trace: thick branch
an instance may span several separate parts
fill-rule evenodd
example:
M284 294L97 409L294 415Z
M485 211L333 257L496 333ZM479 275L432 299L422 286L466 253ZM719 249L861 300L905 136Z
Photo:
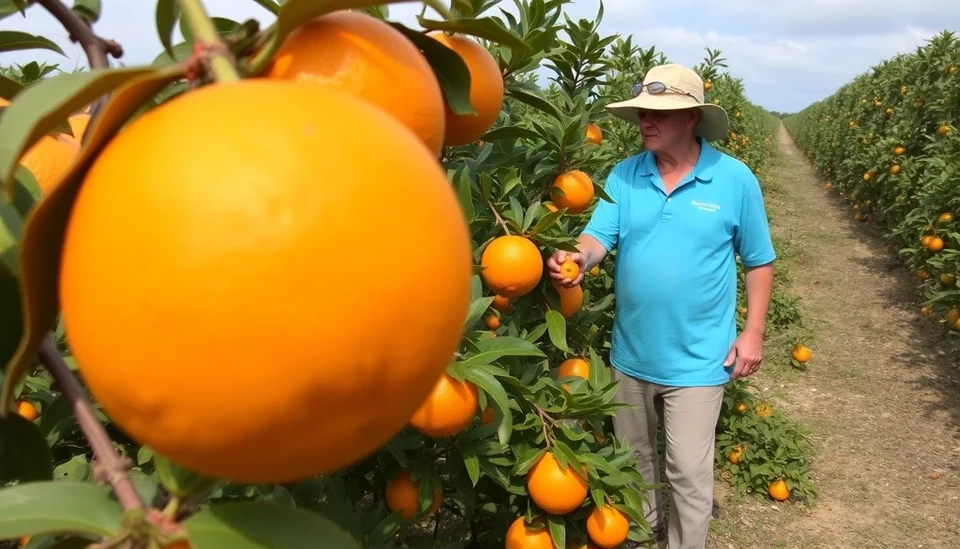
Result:
M123 54L122 47L114 41L105 39L96 35L88 23L67 6L59 0L35 0L61 23L68 32L71 39L82 46L87 57L90 69L101 69L110 67L107 57L108 52L113 58L120 58ZM91 119L97 115L104 102L104 97L100 97L90 108Z
M48 334L41 345L39 352L40 361L51 374L68 400L80 427L94 452L95 458L99 463L105 479L112 487L124 509L143 509L144 504L134 486L125 472L126 462L116 452L108 435L97 417L80 384L67 366L49 335Z

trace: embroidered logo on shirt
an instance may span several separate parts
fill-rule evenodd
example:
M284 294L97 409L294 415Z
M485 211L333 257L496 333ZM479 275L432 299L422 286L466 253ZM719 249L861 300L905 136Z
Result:
M720 210L720 205L707 202L697 201L695 200L691 202L693 206L702 211L711 212L711 213L716 212Z

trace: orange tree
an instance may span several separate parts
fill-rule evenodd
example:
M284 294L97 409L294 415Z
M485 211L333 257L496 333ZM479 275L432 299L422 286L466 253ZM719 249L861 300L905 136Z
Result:
M938 315L951 334L960 333L960 292L956 287L960 258L960 236L956 219L960 205L960 131L960 41L954 32L944 31L916 50L882 62L839 89L835 94L784 120L790 132L824 178L826 187L834 189L849 203L856 220L878 223L890 245L916 274L925 299L922 313Z
M600 20L563 20L562 1L520 2L517 15L486 16L496 2L426 2L440 17L419 17L426 34L389 20L387 6L353 2L257 1L278 16L268 28L208 15L197 0L159 1L155 18L165 50L151 66L107 69L106 55L120 56L120 46L91 33L100 3L40 1L88 49L93 71L24 81L3 80L3 95L12 102L0 120L8 141L0 151L4 232L2 382L0 433L0 538L30 537L28 547L69 547L95 540L136 547L424 547L467 542L474 546L561 547L573 542L610 547L649 536L640 510L646 485L633 468L632 448L611 436L608 419L618 408L606 363L613 304L611 271L598 268L578 290L559 292L542 272L546 253L571 247L597 199L606 199L599 179L637 144L637 132L602 115L603 102L621 97L661 55L597 33ZM745 100L740 82L719 72L718 51L697 68L712 85L707 96L732 111L734 135L723 146L759 171L771 151L769 117ZM74 153L44 151L37 166L27 158L49 139L75 144ZM549 89L539 87L531 73L543 65L555 74ZM353 62L344 77L328 59ZM177 24L186 42L170 43Z

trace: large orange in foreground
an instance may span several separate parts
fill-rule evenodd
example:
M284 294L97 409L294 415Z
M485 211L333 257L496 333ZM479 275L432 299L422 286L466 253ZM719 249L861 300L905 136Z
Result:
M60 286L66 330L81 373L109 416L136 440L197 473L249 483L285 482L335 470L370 454L401 429L430 392L458 346L471 295L472 246L458 200L437 161L409 129L370 104L326 86L253 79L198 88L140 116L115 137L94 162L79 193L65 235ZM391 207L370 211L370 204L381 203L387 193ZM417 295L420 307L409 309L410 295Z
M387 23L367 14L345 10L327 14L307 22L288 35L264 74L270 78L330 84L366 100L381 108L412 129L435 155L442 149L445 129L445 104L441 89L432 68L416 46L399 31ZM330 126L326 129L336 134L338 126Z
M470 103L476 114L456 114L445 102L446 122L444 146L461 146L476 141L486 133L496 121L502 109L504 94L503 78L496 60L480 43L464 35L450 35L440 31L434 31L427 34L459 55L467 67L471 78L469 96Z

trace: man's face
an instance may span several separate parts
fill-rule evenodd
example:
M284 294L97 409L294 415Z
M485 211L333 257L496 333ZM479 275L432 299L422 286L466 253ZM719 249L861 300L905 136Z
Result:
M654 152L672 149L692 137L694 127L698 120L698 114L695 109L668 110L651 110L639 109L639 127L645 148Z

